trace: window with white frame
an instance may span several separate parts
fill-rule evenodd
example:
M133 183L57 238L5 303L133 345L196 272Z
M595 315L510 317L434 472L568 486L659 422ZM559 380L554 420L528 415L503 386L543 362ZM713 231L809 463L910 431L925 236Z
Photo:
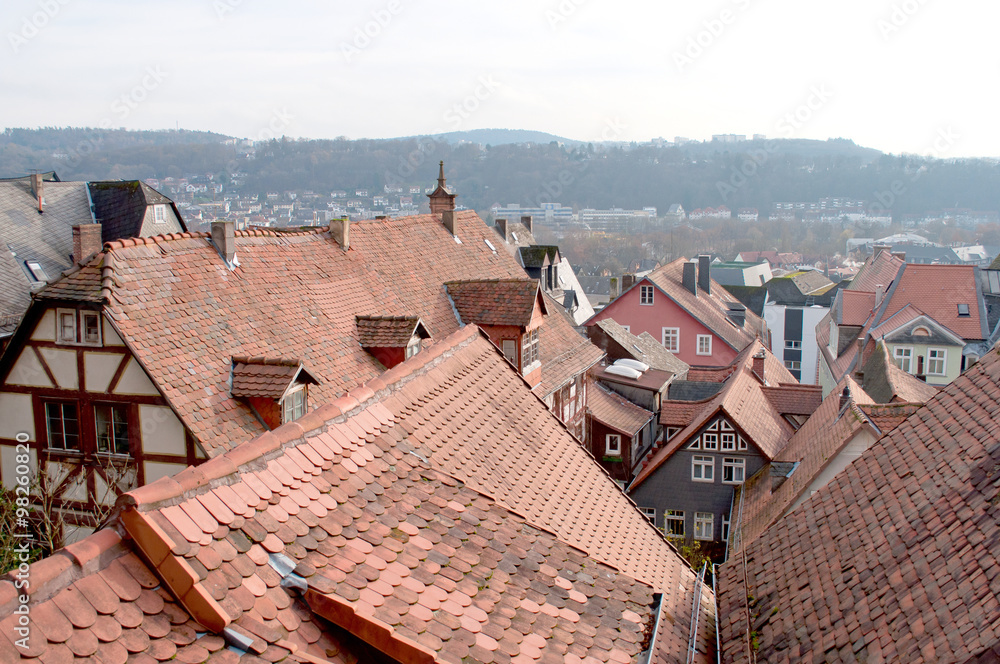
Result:
M417 339L406 347L405 358L408 359L413 356L420 352L421 348L421 341Z
M166 223L166 205L158 204L153 206L154 219L154 223Z
M724 451L735 451L736 447L736 433L721 433L721 449Z
M692 460L692 480L702 482L714 482L714 456L693 455Z
M667 350L674 353L679 352L679 328L673 327L662 327L662 344Z
M76 329L77 315L75 310L58 310L57 314L58 328L58 333L57 337L60 343L76 343L77 338Z
M96 346L101 345L101 322L100 313L95 311L68 309L57 309L57 342L63 344L76 344Z
M524 334L522 341L522 371L539 360L539 341L538 330L536 329Z
M617 434L606 434L606 455L611 456L619 456L621 453L621 436Z
M729 537L730 529L730 518L727 514L722 517L722 540L728 541Z
M697 335L697 347L696 354L702 356L707 356L712 354L712 335Z
M799 340L785 340L785 349L801 349L803 343Z
M666 510L664 513L664 532L667 536L674 537L684 537L685 533L685 512L682 510Z
M785 360L784 364L787 369L791 371L797 371L801 370L801 361L793 360Z
M654 287L650 285L640 285L640 305L653 305L654 301Z
M283 423L290 422L304 415L306 408L306 387L302 386L301 388L287 395L282 401Z
M908 347L896 347L894 350L894 358L897 366L907 373L912 373L911 369L912 365L912 348Z
M517 363L517 347L516 340L505 339L501 342L503 354L507 360L516 365Z
M705 540L710 541L714 539L714 514L702 512L695 512L695 529L694 538L697 540Z
M947 353L946 349L940 348L929 348L927 354L927 374L941 376L945 375L946 371L946 361Z
M655 508L647 507L638 507L639 510L650 522L655 524L655 518L656 512Z
M718 449L718 434L712 433L704 433L701 437L701 448L707 451L714 451Z
M745 459L737 457L723 457L722 464L723 483L730 484L741 484L745 478Z

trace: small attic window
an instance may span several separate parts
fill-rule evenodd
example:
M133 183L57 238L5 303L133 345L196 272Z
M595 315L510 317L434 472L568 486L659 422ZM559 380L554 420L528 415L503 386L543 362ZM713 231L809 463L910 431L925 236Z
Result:
M306 410L307 396L307 392L306 385L302 385L297 389L289 393L281 400L282 414L282 423L287 423L295 420L303 416Z
M166 223L166 205L162 204L158 204L153 206L154 223Z
M34 281L39 282L47 282L48 278L40 263L36 261L29 260L25 262L25 264Z
M958 312L958 316L963 317L970 317L970 308L968 304L960 303L957 304Z
M484 239L485 243L494 254L498 252L497 251L495 247L488 239Z
M923 326L921 326L914 329L913 334L915 336L930 336L930 332L928 328Z

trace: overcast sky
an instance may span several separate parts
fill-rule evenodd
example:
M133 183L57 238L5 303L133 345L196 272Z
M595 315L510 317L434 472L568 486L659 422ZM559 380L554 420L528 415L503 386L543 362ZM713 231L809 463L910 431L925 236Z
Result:
M388 137L477 128L530 128L580 140L648 140L655 137L704 139L722 133L812 138L844 137L880 150L941 156L1000 156L997 79L1000 59L994 47L1000 4L992 0L722 0L717 2L606 0L351 0L267 2L260 0L174 0L166 3L111 0L4 0L0 5L0 126L107 126L137 129L188 128L248 137L267 137L271 131L295 137Z

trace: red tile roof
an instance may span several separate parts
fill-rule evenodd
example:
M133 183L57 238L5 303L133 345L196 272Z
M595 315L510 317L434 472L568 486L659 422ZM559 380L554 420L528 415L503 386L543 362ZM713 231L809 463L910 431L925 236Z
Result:
M766 457L773 458L785 445L793 432L793 428L773 406L764 391L761 382L752 371L753 355L762 350L765 354L764 376L769 384L795 383L795 379L775 356L765 349L757 339L733 361L736 369L719 393L702 408L691 422L664 447L648 458L642 469L629 487L630 491L638 487L649 477L709 421L717 413L722 412L757 446Z
M981 316L980 305L981 300L975 274L975 265L937 265L907 264L900 277L890 293L882 321L909 305L913 305L942 325L967 340L988 339L989 333ZM968 304L969 316L959 316L957 304Z
M689 369L686 380L693 382L724 382L736 369L735 363L728 366L724 367L705 367L693 366Z
M817 385L804 385L796 383L762 387L762 390L774 409L782 415L811 415L819 406L822 401L822 388Z
M565 386L577 376L584 374L604 358L604 352L575 330L573 318L550 295L542 293L549 314L539 332L539 357L542 364L542 379L534 391L543 399Z
M662 401L661 406L659 423L663 426L668 427L686 427L694 420L697 415L710 406L714 405L714 398L695 402L679 401Z
M458 212L460 244L433 214L352 224L350 250L345 252L327 231L289 232L259 230L236 232L236 255L240 265L230 272L206 234L183 234L112 242L89 266L75 273L86 287L81 297L93 302L99 292L110 320L189 431L211 457L266 430L250 410L229 394L232 355L262 355L300 358L320 383L310 394L311 404L328 401L361 382L377 377L385 368L360 345L355 316L418 315L432 337L443 337L460 327L443 283L448 281L489 278L531 282L510 254L491 251L482 240L494 234L473 212ZM572 373L601 352L566 326L560 316L549 315L541 328L542 389L564 385ZM69 297L62 280L42 291L42 297Z
M415 656L417 661L533 661L572 654L612 662L632 662L647 647L658 615L653 593L663 593L663 614L654 651L657 661L680 662L690 636L695 573L622 493L473 325L467 327L335 402L196 467L128 493L119 502L122 524L165 579L190 586L182 603L201 623L216 632L229 623L255 634L285 637L302 628L297 620L276 615L264 596L282 580L275 566L295 571L305 604L295 604L298 618L321 616L398 659ZM702 589L701 612L711 614L711 589ZM709 652L700 652L695 660L707 663ZM701 624L711 627L709 615L700 616Z
M247 398L258 397L278 400L283 397L288 389L296 378L301 382L312 384L318 383L302 366L298 360L290 360L262 358L233 357L231 396L238 398Z
M607 426L628 436L633 436L647 424L653 417L653 413L636 405L596 383L587 396L587 409L590 416Z
M872 315L875 304L875 293L852 290L842 290L839 295L842 299L840 324L851 326L863 326Z
M746 324L740 329L727 317L728 304L739 301L713 279L711 283L711 295L706 295L700 288L697 296L685 288L682 283L683 265L689 260L682 257L655 270L646 277L693 317L708 328L726 343L738 351L742 350L755 340L764 328L764 321L751 311L747 310L745 314Z
M528 327L531 322L535 304L540 292L537 280L526 278L522 279L449 281L445 284L448 293L463 323L471 323L479 325Z
M845 469L832 482L776 524L720 570L720 626L725 662L801 662L805 661L966 662L1000 647L1000 521L997 514L1000 491L997 456L1000 445L1000 354L994 349ZM751 656L748 635L752 629L757 648Z
M356 316L356 323L359 342L363 348L405 348L416 333L425 338L427 334L419 318L415 316Z
M870 256L854 278L848 288L850 290L874 293L878 285L882 285L887 291L899 275L900 271L906 266L905 260L898 258L888 251L881 251L876 254Z

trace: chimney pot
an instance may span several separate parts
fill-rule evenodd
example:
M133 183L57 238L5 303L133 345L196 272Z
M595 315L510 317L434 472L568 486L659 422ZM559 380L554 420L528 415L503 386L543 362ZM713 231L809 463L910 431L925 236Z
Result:
M329 226L329 232L345 252L350 248L350 221L347 217L339 219L331 219Z
M711 293L711 257L708 255L700 255L698 259L698 287L710 296Z
M75 264L79 265L101 250L103 246L102 237L102 225L96 224L85 224L72 227L73 253L73 260Z
M846 384L842 391L839 402L839 410L842 411L845 407L849 403L851 399L851 395L849 387Z
M213 221L211 227L211 237L212 241L220 255L224 258L227 264L231 266L234 262L236 253L234 225L232 221Z
M528 232L533 232L533 218L531 215L521 216L521 221L522 225L526 228Z
M697 280L696 275L697 265L693 260L683 263L682 284L688 291L697 296Z

